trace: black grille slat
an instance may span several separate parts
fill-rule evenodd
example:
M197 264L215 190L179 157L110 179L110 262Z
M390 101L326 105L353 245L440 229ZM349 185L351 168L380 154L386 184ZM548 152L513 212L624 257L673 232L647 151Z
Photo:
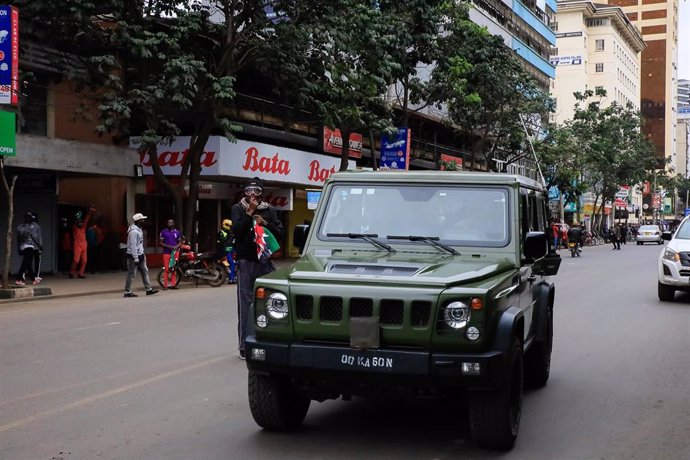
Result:
M320 320L325 321L338 322L342 320L343 314L343 302L342 298L338 297L321 297L320 302Z
M313 296L299 295L296 298L297 312L297 316L299 320L309 320L313 319Z
M404 320L404 304L402 300L385 299L381 301L380 310L380 320L381 324L390 325L402 325Z
M350 301L350 317L373 317L373 303L372 299L362 298L352 298Z
M680 252L679 254L681 265L682 266L690 266L690 253L686 252Z
M410 323L412 327L424 327L428 325L431 311L431 302L425 301L413 301L411 305L411 314Z

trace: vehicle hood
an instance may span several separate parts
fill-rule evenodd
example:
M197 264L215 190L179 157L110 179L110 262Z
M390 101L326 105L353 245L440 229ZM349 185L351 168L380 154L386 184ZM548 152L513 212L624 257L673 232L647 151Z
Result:
M423 253L399 253L383 255L378 253L354 253L349 255L341 254L324 256L306 255L292 265L271 274L265 278L285 279L295 282L307 282L311 281L341 283L354 282L360 284L398 284L408 286L420 285L426 287L465 284L483 280L504 271L515 268L514 263L503 254L456 256L452 255Z
M690 252L690 239L682 239L674 238L668 242L666 247L661 250L662 256L666 248L672 249L673 251L680 252Z

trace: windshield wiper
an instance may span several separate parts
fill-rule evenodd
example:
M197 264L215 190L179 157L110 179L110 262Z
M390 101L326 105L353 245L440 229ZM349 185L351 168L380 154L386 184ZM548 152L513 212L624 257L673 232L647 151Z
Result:
M378 234L347 233L327 233L326 236L329 237L346 237L352 239L362 239L370 243L375 246L386 250L390 252L396 252L392 247L375 239L378 237Z
M454 255L462 255L453 248L449 246L439 242L439 237L435 237L414 235L404 236L406 235L388 235L386 239L398 240L421 241L428 243L436 247L444 250Z

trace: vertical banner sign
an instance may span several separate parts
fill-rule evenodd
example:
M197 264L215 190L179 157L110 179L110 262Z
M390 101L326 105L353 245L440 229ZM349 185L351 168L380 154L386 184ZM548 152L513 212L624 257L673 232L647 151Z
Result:
M399 128L393 136L389 137L384 134L381 139L381 145L380 170L405 171L409 169L410 142L411 138L411 130L408 128Z
M18 104L19 84L18 68L19 62L19 25L18 21L19 15L18 11L15 7L7 6L0 6L0 104L10 104L14 105Z
M0 156L16 156L16 123L15 125L16 116L14 112L0 111Z

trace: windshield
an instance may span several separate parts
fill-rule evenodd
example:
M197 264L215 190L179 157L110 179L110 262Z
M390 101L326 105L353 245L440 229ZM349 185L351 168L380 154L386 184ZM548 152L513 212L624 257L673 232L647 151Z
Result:
M682 224L678 229L675 235L676 240L677 239L690 239L690 220L685 220Z
M391 184L358 186L348 185L335 185L329 195L324 218L318 231L319 239L327 239L329 234L375 234L384 238L389 235L422 235L426 237L438 237L438 241L449 245L502 247L508 244L510 239L508 200L508 189L492 187L432 186ZM429 244L418 240L407 238L388 242L398 244Z

